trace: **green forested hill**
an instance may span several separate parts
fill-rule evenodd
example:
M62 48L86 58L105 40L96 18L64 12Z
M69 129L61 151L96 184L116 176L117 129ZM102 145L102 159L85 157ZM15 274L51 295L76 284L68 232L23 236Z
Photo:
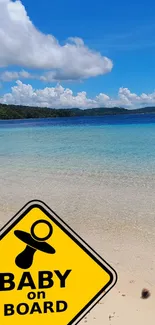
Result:
M122 108L115 107L111 108L99 108L80 110L82 109L53 109L49 108L33 107L28 106L10 105L0 104L0 119L17 119L38 118L60 117L86 116L100 116L107 115L126 114L147 113L155 113L155 107L146 107L139 109L129 110Z

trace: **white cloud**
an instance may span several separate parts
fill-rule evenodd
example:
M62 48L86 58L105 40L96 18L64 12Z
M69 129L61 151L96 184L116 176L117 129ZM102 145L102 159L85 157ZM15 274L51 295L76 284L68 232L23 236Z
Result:
M59 84L55 87L47 87L43 89L35 89L29 84L24 84L19 79L16 83L16 86L13 86L11 92L3 95L0 99L1 103L22 105L37 106L43 107L60 108L82 108L105 107L112 107L116 106L121 107L125 107L130 109L144 106L148 106L155 105L155 90L152 94L147 94L143 93L140 95L133 93L127 88L123 88L123 87L119 89L117 97L113 98L103 93L98 94L95 98L88 98L86 91L80 92L75 95L72 90L68 88L64 88Z
M24 6L20 1L0 0L0 67L16 66L25 68L36 69L43 69L48 71L43 80L51 81L56 80L74 80L87 78L105 74L111 71L113 64L111 60L92 50L86 47L82 39L70 37L67 41L65 45L62 46L54 36L43 34L41 31L37 30L28 16Z
M18 72L12 71L5 71L1 73L0 74L0 80L4 82L7 82L19 79L20 78L27 79L36 78L34 77L28 72L24 70L22 70Z

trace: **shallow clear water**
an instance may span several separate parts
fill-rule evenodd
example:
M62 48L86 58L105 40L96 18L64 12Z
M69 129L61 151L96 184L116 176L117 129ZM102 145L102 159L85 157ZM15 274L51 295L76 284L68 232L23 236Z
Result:
M148 114L148 115L109 116L104 117L74 118L64 118L32 120L0 121L0 169L6 171L12 169L13 172L26 169L27 173L40 171L39 172L43 173L48 170L63 171L70 173L80 172L100 174L108 172L115 173L154 173L155 169L155 115Z

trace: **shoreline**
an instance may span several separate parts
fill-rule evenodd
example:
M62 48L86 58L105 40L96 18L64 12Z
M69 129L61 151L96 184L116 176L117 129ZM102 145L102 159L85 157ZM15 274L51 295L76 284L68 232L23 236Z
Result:
M118 281L116 285L90 313L81 321L81 325L87 324L92 325L154 325L155 313L154 303L155 299L155 202L154 198L155 188L155 181L154 168L155 164L154 143L155 130L153 125L121 127L99 128L87 127L86 132L79 128L47 128L39 130L30 124L30 128L15 128L16 132L11 128L4 128L4 133L1 127L1 163L0 174L1 182L0 211L0 223L1 227L21 209L25 204L34 199L42 200L57 214L105 260L115 269L118 275ZM140 299L142 288L146 288L152 293L148 299Z

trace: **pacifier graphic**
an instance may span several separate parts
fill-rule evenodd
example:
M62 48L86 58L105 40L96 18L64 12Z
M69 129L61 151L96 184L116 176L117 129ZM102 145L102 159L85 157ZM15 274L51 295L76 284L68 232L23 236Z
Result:
M26 247L23 252L22 252L16 257L15 262L18 267L22 269L27 269L32 265L35 252L38 250L44 252L44 253L53 254L55 253L55 249L52 246L45 242L47 240L52 236L53 230L52 226L48 221L41 219L42 220L38 220L32 224L30 234L24 231L19 230L15 230L14 233L16 237L26 244L27 244ZM48 233L46 236L42 237L37 236L35 233L36 226L40 225L39 224L46 225L48 228Z

